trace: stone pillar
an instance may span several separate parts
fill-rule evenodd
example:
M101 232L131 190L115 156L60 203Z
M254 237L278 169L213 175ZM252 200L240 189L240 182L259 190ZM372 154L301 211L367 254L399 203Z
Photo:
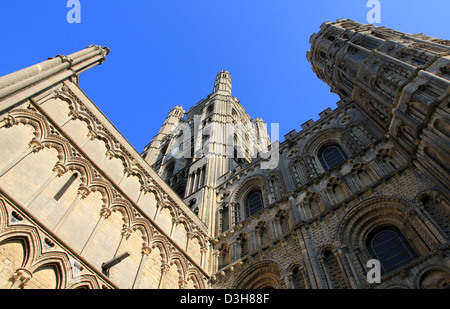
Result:
M65 172L65 167L60 164L56 164L54 168L52 170L53 173L45 180L39 188L31 197L28 201L24 203L23 207L26 208L31 204L32 204L37 197L45 190L56 177L61 177Z
M147 246L143 246L142 250L141 251L142 255L141 259L136 276L132 286L132 289L134 289L138 288L139 284L142 274L143 267L145 263L145 261L147 257L151 252L152 250L151 248Z
M45 147L38 141L34 140L32 140L29 144L29 148L23 153L11 162L4 167L3 168L0 172L0 177L1 177L13 168L30 154L32 153L36 153Z
M12 283L10 289L23 289L32 278L32 273L28 270L24 268L18 268L12 276L10 280Z
M166 263L163 262L161 266L161 274L160 281L158 287L158 289L161 289L163 286L166 274L169 270L170 269L170 265Z
M80 252L80 254L81 256L84 252L86 248L88 248L98 231L102 223L111 215L112 211L104 206L103 206L100 212L100 216L98 221L96 225L90 235L88 239Z
M54 232L56 233L64 223L67 219L79 201L87 197L87 196L90 192L90 190L84 186L80 186L78 190L78 193L74 200L67 210L65 212L61 218L53 229Z

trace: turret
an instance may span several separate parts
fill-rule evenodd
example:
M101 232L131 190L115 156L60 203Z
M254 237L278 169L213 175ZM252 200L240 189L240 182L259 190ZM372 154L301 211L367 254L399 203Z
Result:
M167 138L179 124L183 120L185 113L184 109L180 106L176 106L170 111L161 128L159 132L153 139L151 143L146 146L142 154L145 160L151 165L153 165L162 159L169 151L168 143L167 142Z
M421 34L409 34L386 28L361 24L351 20L341 19L335 22L327 22L322 24L320 32L311 36L311 50L307 52L307 57L318 77L327 83L333 91L348 103L354 103L358 109L372 120L374 124L386 132L386 137L393 140L409 154L409 161L430 176L441 180L441 185L448 191L450 175L448 171L449 153L448 140L450 136L449 122L450 116L448 112L450 89L450 41L431 37ZM436 130L441 133L434 134Z
M232 88L231 75L226 71L221 71L221 72L217 74L215 83L214 84L213 93L219 93L227 95L231 95L232 93Z

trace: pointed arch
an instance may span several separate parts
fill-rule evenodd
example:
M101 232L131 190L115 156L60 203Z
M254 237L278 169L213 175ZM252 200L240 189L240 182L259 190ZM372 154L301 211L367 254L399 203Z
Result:
M185 277L187 282L188 281L191 280L193 285L195 289L205 289L206 287L204 282L203 277L199 272L197 268L193 267L190 267L186 273Z
M169 261L172 249L171 245L165 236L164 236L160 234L156 234L158 235L154 235L154 236L151 243L151 247L154 248L158 248L160 251L161 261L163 264L168 262Z
M21 263L21 267L28 268L33 262L40 255L43 250L41 241L39 233L36 228L31 226L25 225L13 225L15 226L9 227L0 234L0 246L5 243L12 240L15 241L19 241L22 243L24 251L23 261Z
M155 231L154 230L151 226L148 220L145 219L140 217L138 217L131 223L131 227L130 227L133 231L138 230L141 232L143 241L143 247L149 246L153 239Z
M188 269L188 263L186 259L182 253L178 251L172 251L169 262L170 266L171 265L175 264L177 267L177 269L179 276L180 281L185 281L185 275Z
M125 227L129 228L133 219L133 214L128 204L126 203L121 203L121 201L114 200L110 210L113 212L117 212L121 213L123 222Z

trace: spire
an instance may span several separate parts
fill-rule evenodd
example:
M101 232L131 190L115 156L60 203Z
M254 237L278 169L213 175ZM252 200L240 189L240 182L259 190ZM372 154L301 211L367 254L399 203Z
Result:
M217 74L213 90L213 93L219 93L231 95L232 89L231 76L228 71L224 71L222 70L221 72Z

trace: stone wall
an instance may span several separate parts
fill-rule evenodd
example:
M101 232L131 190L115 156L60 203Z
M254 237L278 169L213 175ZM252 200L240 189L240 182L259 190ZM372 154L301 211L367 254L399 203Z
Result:
M159 177L101 113L79 88L75 79L65 79L49 88L39 89L25 99L20 99L24 89L20 89L6 99L10 105L1 112L0 142L2 149L0 156L0 191L2 202L0 241L2 262L0 267L4 286L18 284L22 287L45 287L72 288L80 286L130 288L150 287L155 288L208 287L208 271L209 239L205 225ZM126 252L129 256L107 271L101 268L104 263ZM83 276L72 278L68 275L73 271L72 260L82 268ZM7 87L12 79L4 79L3 89ZM48 248L45 238L53 245ZM14 213L23 220L15 219Z

